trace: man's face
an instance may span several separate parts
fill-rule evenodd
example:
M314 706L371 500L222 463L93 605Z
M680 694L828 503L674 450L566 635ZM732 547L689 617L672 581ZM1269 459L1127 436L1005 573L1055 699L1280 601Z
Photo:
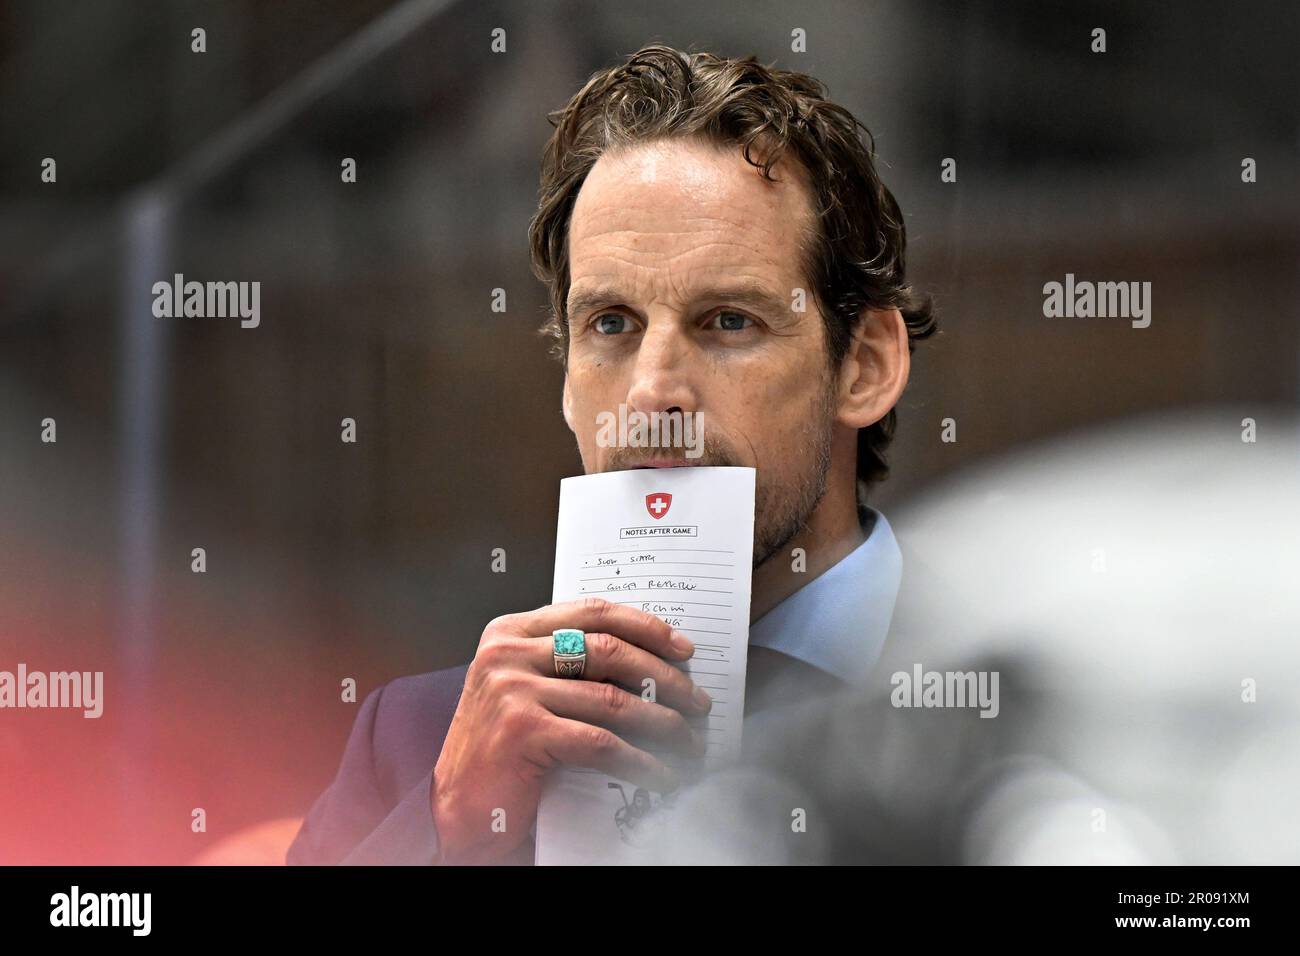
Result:
M575 202L570 227L569 343L564 408L588 474L643 466L738 465L757 468L755 563L760 563L798 533L825 491L836 402L835 379L828 365L824 327L801 267L799 237L813 223L810 196L796 168L782 164L774 167L775 183L765 180L737 149L721 150L697 140L663 140L604 156L593 166ZM704 454L688 459L683 449L607 447L598 442L598 414L617 414L621 403L632 413L698 412L703 422ZM805 312L794 311L796 290L804 290Z

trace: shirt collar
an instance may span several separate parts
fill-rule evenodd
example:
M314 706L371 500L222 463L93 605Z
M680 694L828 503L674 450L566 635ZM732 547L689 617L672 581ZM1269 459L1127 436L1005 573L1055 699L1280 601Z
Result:
M902 556L891 526L880 511L867 507L875 519L867 539L848 555L751 624L749 644L781 652L851 683L861 683L880 655L892 618L902 574Z

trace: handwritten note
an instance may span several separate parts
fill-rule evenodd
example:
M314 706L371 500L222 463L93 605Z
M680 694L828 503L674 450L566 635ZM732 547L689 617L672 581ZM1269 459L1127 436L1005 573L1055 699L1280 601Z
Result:
M704 718L690 718L691 727L707 741L705 756L694 761L640 740L632 741L674 768L687 780L740 756L752 566L755 472L752 468L688 467L613 472L565 479L561 482L553 603L596 596L659 616L694 641L697 653L680 667L714 698L713 710ZM541 865L636 863L648 859L664 828L672 826L674 794L653 793L587 768L569 768L551 773L544 788L536 828L536 862Z

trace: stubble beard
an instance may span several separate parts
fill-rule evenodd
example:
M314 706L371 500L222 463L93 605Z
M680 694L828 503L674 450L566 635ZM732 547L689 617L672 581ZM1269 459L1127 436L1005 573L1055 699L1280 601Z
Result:
M807 529L809 521L826 492L831 462L833 393L825 388L817 397L801 428L795 456L797 474L792 482L780 484L765 483L760 472L755 511L756 519L753 564L755 570L789 545L796 536Z
M757 471L753 565L755 570L783 549L804 530L826 492L830 468L835 391L829 384L816 395L797 435L793 460L796 473L793 480L772 482L771 472L759 467ZM674 457L673 451L637 448L615 449L601 470L605 472L626 470L652 458ZM691 464L705 466L735 466L741 463L729 443L705 434L702 454Z

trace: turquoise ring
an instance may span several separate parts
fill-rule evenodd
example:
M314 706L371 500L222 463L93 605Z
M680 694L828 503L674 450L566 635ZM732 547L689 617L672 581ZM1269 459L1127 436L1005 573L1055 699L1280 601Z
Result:
M553 631L553 656L556 675L563 678L582 678L585 668L586 658L585 635L581 630L566 628Z

